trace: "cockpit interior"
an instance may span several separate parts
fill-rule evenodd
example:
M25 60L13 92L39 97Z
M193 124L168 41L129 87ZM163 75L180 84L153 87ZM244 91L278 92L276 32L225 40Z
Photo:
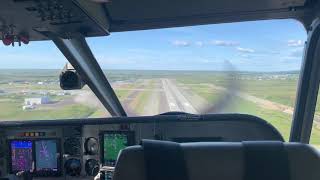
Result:
M11 107L8 101L16 91L13 87L31 87L30 83L6 80L19 75L23 77L38 75L33 70L17 72L8 75L7 70L0 70L0 93L0 180L35 179L61 180L65 179L124 180L213 180L320 180L320 143L314 146L312 142L318 142L318 130L319 118L317 101L320 79L320 0L247 0L243 1L231 0L183 0L141 1L121 0L1 0L0 5L0 39L2 44L0 48L0 61L10 61L5 53L16 56L11 49L21 49L22 57L27 50L37 53L51 52L51 48L27 48L34 43L52 43L52 47L68 62L52 82L59 85L59 89L52 90L56 103L46 103L46 99L26 98L25 94L20 96L19 110L27 113L21 115L19 119L12 119L1 115L10 111L4 107ZM227 25L217 28L222 35L230 25L245 22L267 21L266 25L256 34L251 34L252 39L266 36L276 39L277 34L268 34L262 30L269 28L268 21L278 20L274 32L282 30L280 24L289 19L298 23L305 32L306 41L288 40L286 47L295 52L299 50L302 60L299 72L275 70L270 73L257 73L255 68L241 71L241 75L234 75L232 68L227 68L227 79L234 79L229 82L222 78L214 81L215 85L204 82L196 84L190 79L169 79L175 72L145 71L149 76L162 77L156 80L134 81L130 78L137 76L137 72L123 70L120 74L130 80L110 81L109 77L114 77L104 71L103 64L99 60L101 54L109 55L107 46L99 51L92 48L103 37L107 43L115 35L138 32L163 39L158 30L165 29L177 35L186 33L185 37L194 37L193 30L171 29L198 26L205 28L209 25ZM193 50L182 50L191 54L197 48L204 52L207 45L222 48L220 53L229 58L227 54L221 53L232 48L239 53L231 58L261 58L263 52L277 56L278 47L267 52L243 47L243 42L218 40L207 42L197 41L193 43L176 39L169 48L162 51L159 55L170 53L170 49L195 47ZM70 106L75 115L73 119L65 118L50 119L48 108L63 106L72 100L59 101L64 96L78 96L71 101L87 103L87 110L91 110L90 98L81 100L82 96L74 90L89 89L99 101L99 107L108 113L102 117L76 116L82 109L78 106ZM232 96L248 102L260 105L250 105L250 111L244 113L218 111L232 100ZM249 93L233 89L239 87L242 81L251 81L262 88L269 84L271 88L259 95L257 89L250 89ZM283 87L291 83L298 92L290 94L289 90L283 90L282 95L291 97L293 102L287 103L287 99L276 99L265 94L278 92L277 87ZM208 90L216 90L225 93L216 95L217 102L213 105L205 104L202 111L195 105L210 99ZM183 75L196 75L205 81L211 78L207 73L203 75L193 71L179 71ZM138 34L129 35L123 39L131 39L136 46L145 42ZM158 92L164 94L145 103L134 101L135 98L154 97ZM46 80L38 80L34 82L38 88L47 83L47 89L53 87L52 83ZM145 114L133 113L128 106L134 106L145 112L156 112L156 114ZM42 114L33 119L32 112L43 110ZM57 117L61 117L65 110L52 113ZM176 62L166 61L164 63L175 68ZM289 34L290 26L279 37ZM188 62L180 61L177 66L185 66ZM120 100L124 93L129 103ZM240 37L249 35L239 29ZM150 92L151 83L154 89L151 95L143 92ZM202 94L201 101L191 102ZM136 48L131 50L139 54L142 50ZM134 89L135 93L127 94L129 88ZM279 119L283 121L275 126L274 122ZM256 73L252 80L249 71ZM151 42L147 46L159 48ZM279 80L279 84L272 84L274 79ZM39 89L33 87L33 96ZM152 111L154 107L164 111ZM260 46L269 46L261 41ZM119 86L122 94L115 90ZM162 66L156 62L153 67ZM199 93L191 96L191 91ZM24 97L22 111L20 105ZM62 88L64 94L58 94ZM294 59L291 55L286 60ZM15 110L12 115L20 113ZM254 110L260 113L251 114ZM119 47L127 45L119 43ZM211 63L208 59L203 63ZM240 104L239 109L246 105ZM154 55L149 50L145 52ZM262 110L266 105L268 110ZM266 64L273 64L272 60ZM41 75L46 78L50 75ZM249 27L255 28L255 24Z

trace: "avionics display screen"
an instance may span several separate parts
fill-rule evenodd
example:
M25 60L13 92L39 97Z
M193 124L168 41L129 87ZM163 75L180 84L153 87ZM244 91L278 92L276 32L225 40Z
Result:
M36 170L39 171L58 171L57 145L57 142L54 140L37 140L39 141L35 141L35 145L36 163Z
M109 132L105 132L103 135L103 159L104 165L114 165L120 151L128 146L132 145L133 143L133 132L120 132L122 131L116 132L111 131Z
M33 143L32 141L24 140L14 140L10 142L11 154L11 171L14 172L24 171L28 171L32 170L33 156Z
M60 142L58 139L35 139L31 140L9 140L10 150L10 154L11 156L9 164L10 164L10 173L15 173L21 171L28 171L32 170L34 176L57 176L61 175L61 164L62 160L60 154L60 150L59 146Z

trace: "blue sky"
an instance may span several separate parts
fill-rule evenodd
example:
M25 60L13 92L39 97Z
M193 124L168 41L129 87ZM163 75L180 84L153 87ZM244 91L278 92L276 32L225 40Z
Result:
M294 20L270 20L268 21L260 21L210 25L176 28L130 32L112 33L109 37L87 38L88 42L102 68L107 69L130 69L153 70L225 70L225 63L231 63L237 70L248 71L276 71L299 70L301 65L302 55L304 43L307 37L306 32L301 24ZM66 62L64 58L51 41L46 41L42 42L31 42L29 45L20 47L6 47L0 44L0 69L11 68L54 69L61 69Z

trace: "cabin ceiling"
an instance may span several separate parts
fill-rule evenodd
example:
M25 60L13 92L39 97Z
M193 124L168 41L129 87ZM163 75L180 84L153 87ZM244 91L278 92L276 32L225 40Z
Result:
M164 27L179 26L213 23L230 22L248 20L254 20L276 18L290 18L298 15L296 10L302 7L306 4L306 0L196 0L198 1L192 0L141 0L137 1L127 0L113 0L113 1L105 5L108 11L109 16L112 21L110 31L125 31L139 29L144 29Z
M9 34L16 35L23 34L27 36L32 40L45 40L48 38L42 35L42 31L49 31L55 33L64 38L67 38L73 34L79 32L88 37L105 36L113 32L140 30L185 26L245 21L256 20L293 18L301 20L312 19L316 8L318 0L195 0L137 0L139 1L128 0L94 0L1 0L0 5L0 39Z

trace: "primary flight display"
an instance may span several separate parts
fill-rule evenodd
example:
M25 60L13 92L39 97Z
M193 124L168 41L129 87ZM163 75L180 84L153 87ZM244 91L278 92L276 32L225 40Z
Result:
M55 176L61 173L60 163L61 163L59 143L58 139L44 139L42 140L38 139L33 140L12 140L9 142L10 146L10 156L11 154L10 163L11 167L10 168L10 173L16 173L22 171L28 171L36 176Z

